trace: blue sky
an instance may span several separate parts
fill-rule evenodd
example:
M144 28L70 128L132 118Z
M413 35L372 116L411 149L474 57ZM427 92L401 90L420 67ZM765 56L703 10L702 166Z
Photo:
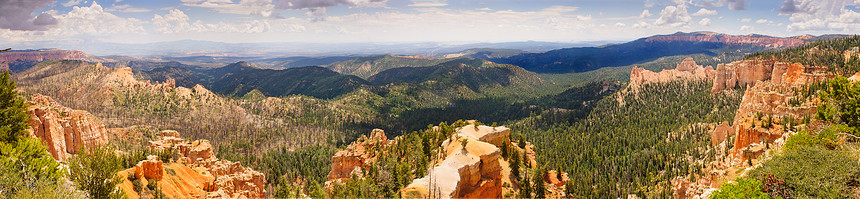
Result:
M311 42L330 43L353 42L465 42L547 41L568 42L610 40L630 40L651 35L696 31L710 31L733 34L761 34L781 36L860 33L860 0L183 0L179 1L157 0L0 0L0 43L44 41L146 43L190 39L237 43L252 42Z

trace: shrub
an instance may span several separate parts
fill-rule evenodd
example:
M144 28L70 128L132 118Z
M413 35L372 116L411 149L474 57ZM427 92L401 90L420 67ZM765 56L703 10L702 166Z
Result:
M849 198L849 183L856 181L857 175L860 171L855 159L848 156L847 152L836 150L829 150L819 146L808 146L798 145L792 150L787 150L783 153L764 163L761 167L750 172L750 176L754 178L761 179L773 178L784 180L784 185L791 188L794 196L798 198Z
M714 193L711 198L714 199L736 199L740 198L759 199L766 199L770 197L761 190L762 184L759 180L755 179L745 178L739 178L736 183L727 183L723 184L722 188Z
M89 197L97 199L112 198L120 198L126 196L116 186L123 180L116 173L122 169L122 160L119 156L115 155L112 149L105 147L98 147L81 151L78 155L69 161L70 179L77 185L79 189L88 193Z

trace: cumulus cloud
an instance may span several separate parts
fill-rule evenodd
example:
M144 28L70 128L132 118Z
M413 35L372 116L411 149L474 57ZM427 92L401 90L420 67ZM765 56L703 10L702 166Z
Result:
M687 7L683 5L677 6L667 6L661 11L660 16L655 23L657 25L667 25L675 27L685 25L689 23L692 19L687 11Z
M711 19L707 18L705 18L701 19L698 23L699 25L706 26L710 26L711 24Z
M691 15L694 16L708 16L717 15L717 11L715 10L709 10L705 8L702 8L696 12Z
M189 6L209 8L217 11L221 13L240 14L279 18L277 17L281 17L272 11L277 7L273 4L272 0L240 0L237 4L231 0L182 0L184 6Z
M447 1L443 0L412 0L412 4L408 5L410 6L419 7L433 7L448 6Z
M68 2L61 4L64 5L62 6L69 7L81 4L84 1L82 0L69 0Z
M741 22L746 23L751 22L751 18L744 18L740 20Z
M58 23L57 19L52 16L51 14L46 13L42 13L36 17L33 21L33 24L39 26L51 25L55 25Z
M780 8L780 13L790 15L789 19L791 22L787 27L789 31L822 30L849 32L855 32L860 31L860 13L847 8L849 6L860 6L860 1L850 0L786 0Z
M650 12L650 11L646 9L647 10L642 10L644 11L640 14L640 18L647 18L653 16Z
M25 1L11 0L0 0L0 29L21 30L46 30L48 25L53 25L57 23L51 14L43 13L32 19L32 15L37 8L43 8L53 1L49 0L29 0Z
M94 1L89 7L74 7L69 13L56 16L60 23L57 33L63 35L76 35L80 34L93 35L103 35L138 32L145 32L141 25L143 22L137 19L131 18L122 18L105 11L101 6Z
M740 27L740 31L748 32L749 31L753 31L754 29L755 28L750 26L744 25Z
M268 31L271 29L271 25L266 21L258 20L254 20L243 23L227 23L221 22L212 24L203 22L199 20L192 23L189 16L180 10L176 9L171 9L169 13L162 16L157 14L153 17L152 22L156 31L167 34L197 32L214 32L237 33L260 33Z
M755 23L762 24L766 24L773 23L775 22L765 19L758 19L760 20L756 20Z

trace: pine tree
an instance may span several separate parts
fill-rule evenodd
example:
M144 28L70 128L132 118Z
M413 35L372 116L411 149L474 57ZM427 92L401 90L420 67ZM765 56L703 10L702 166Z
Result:
M533 178L532 182L533 180L534 187L533 189L535 193L535 197L538 198L546 198L546 189L544 186L543 177L548 174L545 168L540 168L536 174L532 176Z
M26 109L24 105L24 99L18 96L14 80L12 80L8 71L0 73L0 142L9 143L16 143L19 137L23 137L27 134L25 130L28 126L27 122L30 116L26 113Z
M520 185L520 191L519 198L531 198L532 187L530 181L528 177L526 177L522 182Z

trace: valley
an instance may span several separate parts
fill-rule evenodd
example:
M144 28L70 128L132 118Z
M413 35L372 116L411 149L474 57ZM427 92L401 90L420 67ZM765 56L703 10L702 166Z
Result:
M183 56L154 58L88 55L76 50L27 50L0 52L1 68L11 72L0 95L21 101L23 113L30 116L21 127L22 136L6 146L40 145L40 164L70 164L69 177L53 177L47 188L65 190L60 197L94 196L87 190L70 190L55 184L65 179L78 184L81 172L99 168L91 162L109 162L109 189L128 198L397 198L745 198L744 192L784 198L855 198L858 189L857 141L857 97L860 66L860 37L839 35L776 37L761 35L731 35L708 32L680 33L650 36L625 43L593 47L558 48L541 52L501 48L472 48L441 55L367 55L261 58ZM754 190L738 191L740 186L752 186ZM804 177L804 171L824 178Z

